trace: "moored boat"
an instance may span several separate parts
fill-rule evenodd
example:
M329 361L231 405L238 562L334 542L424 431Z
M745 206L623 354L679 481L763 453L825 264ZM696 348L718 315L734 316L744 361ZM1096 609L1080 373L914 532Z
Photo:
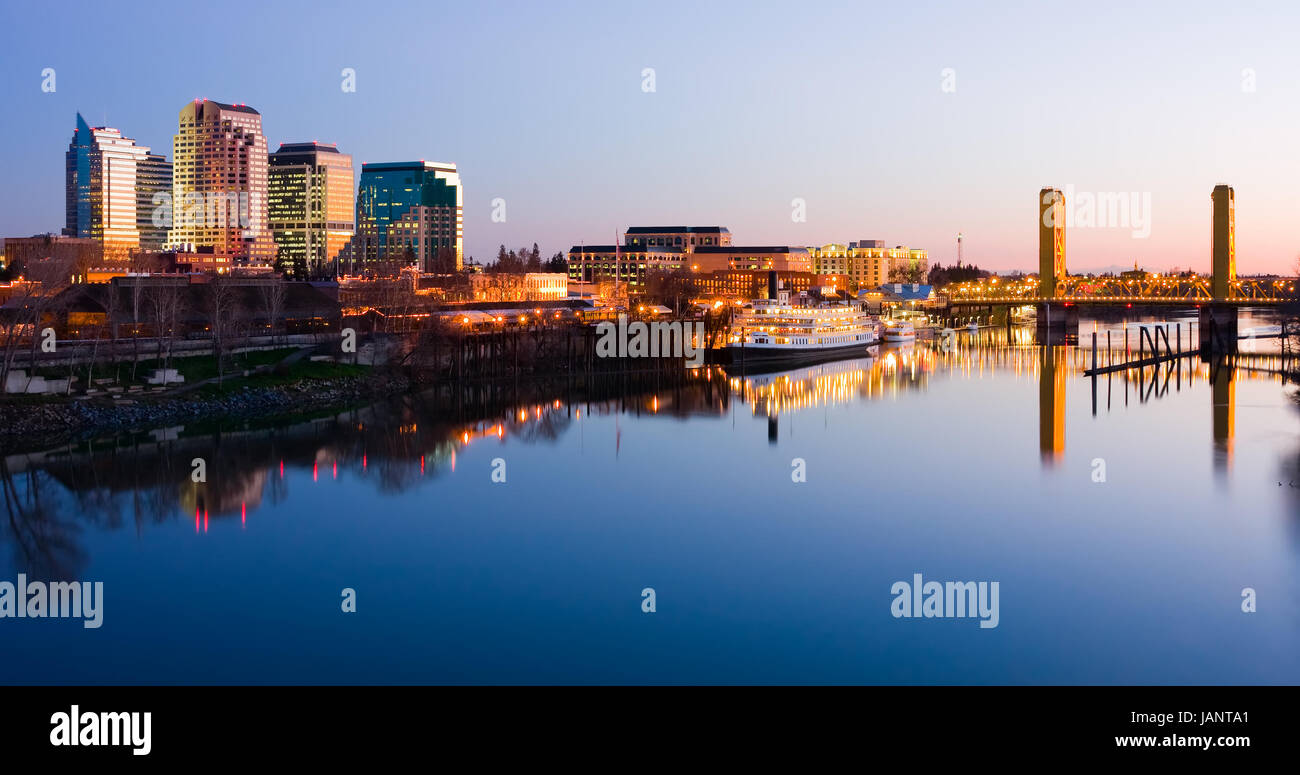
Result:
M757 299L737 314L732 326L733 332L726 348L732 365L757 366L782 366L864 356L868 354L868 348L879 342L876 320L857 302L815 302L802 295L792 302L788 291L780 290L776 299Z
M915 340L915 329L912 323L906 320L896 320L886 320L883 325L883 339L887 342L911 342Z

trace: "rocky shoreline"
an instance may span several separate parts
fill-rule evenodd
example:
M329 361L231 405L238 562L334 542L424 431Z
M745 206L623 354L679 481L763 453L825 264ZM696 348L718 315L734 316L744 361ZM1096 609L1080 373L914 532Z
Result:
M180 424L220 421L233 423L290 416L377 400L409 390L411 385L404 376L371 374L363 376L300 380L289 385L261 388L247 387L224 396L160 398L137 397L129 404L103 399L75 399L46 403L0 403L0 449L6 454L38 450L122 433L137 432Z

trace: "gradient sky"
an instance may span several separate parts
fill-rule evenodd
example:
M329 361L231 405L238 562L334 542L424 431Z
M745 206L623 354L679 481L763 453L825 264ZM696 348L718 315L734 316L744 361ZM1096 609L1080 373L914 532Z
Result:
M1300 4L1276 3L735 3L696 2L386 3L6 3L0 11L0 236L24 236L63 227L64 156L78 111L170 156L179 109L195 97L250 104L261 112L270 147L294 141L334 142L357 162L425 159L457 162L465 184L465 252L483 260L499 245L539 244L547 256L581 242L606 243L628 225L728 225L738 244L814 245L871 238L928 249L933 261L954 261L956 232L965 232L965 259L993 269L1036 268L1036 193L1045 185L1095 192L1150 192L1151 237L1135 240L1128 229L1072 229L1067 238L1071 270L1123 265L1208 269L1210 190L1223 181L1236 188L1239 272L1292 272L1300 249L1296 143L1300 122ZM492 223L490 202L498 196L507 202L507 222ZM56 68L57 92L41 92L41 70ZM357 69L357 92L339 89L345 66ZM791 221L791 199L807 202L807 221ZM644 67L656 68L656 92L641 91ZM956 92L941 91L943 68L956 70ZM1255 92L1242 89L1245 68L1255 71Z

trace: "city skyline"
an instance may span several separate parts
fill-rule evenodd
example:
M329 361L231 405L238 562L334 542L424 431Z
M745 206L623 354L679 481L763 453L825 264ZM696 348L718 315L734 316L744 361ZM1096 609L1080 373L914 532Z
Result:
M685 12L694 22L681 36L613 35L625 22L611 9L478 8L411 9L412 23L450 28L441 78L393 76L420 64L419 53L384 49L364 41L377 22L360 16L350 28L320 33L337 49L336 62L292 63L307 45L274 33L294 12L276 8L220 62L152 73L147 83L127 76L139 63L105 56L96 36L117 29L131 46L145 34L91 6L84 9L88 24L51 39L5 36L6 102L25 116L26 132L6 139L0 159L12 184L0 196L0 232L10 236L57 231L63 221L60 159L76 112L155 149L168 147L178 106L198 97L254 105L263 115L269 149L298 142L330 142L362 164L424 158L453 160L465 179L465 256L489 262L498 245L541 244L546 255L638 223L725 223L753 244L826 245L866 236L929 249L931 264L956 261L956 233L964 233L964 259L986 268L1035 270L1037 234L1026 226L1030 192L1049 185L1100 195L1131 192L1149 195L1149 236L1134 239L1129 228L1071 228L1071 267L1078 271L1123 266L1209 270L1208 189L1225 182L1236 190L1239 272L1293 273L1298 247L1288 228L1297 205L1288 163L1260 149L1284 146L1297 115L1297 85L1285 79L1295 57L1277 13L1223 12L1205 4L1172 21L1154 9L1101 8L1082 21L1061 9L1041 9L1030 18L1009 9L943 10L944 25L930 25L924 8L871 11L835 8L809 14L780 12L790 51L752 58L744 32L761 30L768 43L777 8L757 7L745 15L722 5ZM183 29L194 11L147 4L165 34ZM6 9L17 30L34 11ZM41 91L45 67L55 70L55 91ZM492 220L497 198L505 202L505 221ZM801 199L806 221L791 219ZM356 91L341 88L351 69Z
M1285 746L1276 687L1300 683L1300 236L1292 145L1300 119L1300 4L1296 0L1066 3L845 0L616 3L273 1L256 5L73 1L0 5L0 512L0 684L17 694L0 737L27 757L250 758L285 748L302 760L425 750L438 730L423 713L383 713L384 692L563 687L852 687L878 701L869 714L887 748L1042 759L1129 756L1123 749L1192 750L1229 761ZM547 726L530 707L479 714L480 738L556 741L559 723L641 743L654 711L630 704ZM755 707L749 691L732 728L779 727L793 746L818 745L828 725L808 713ZM966 701L940 747L923 714L947 694ZM980 710L989 692L1023 695L1008 714ZM720 726L714 709L690 730Z

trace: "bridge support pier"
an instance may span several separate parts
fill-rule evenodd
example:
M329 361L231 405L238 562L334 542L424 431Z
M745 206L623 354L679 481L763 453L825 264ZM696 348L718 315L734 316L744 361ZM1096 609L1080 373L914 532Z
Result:
M1235 305L1212 303L1200 306L1198 326L1200 351L1205 352L1236 353L1238 344L1238 310Z
M1072 332L1077 332L1079 321L1079 311L1077 306L1072 304L1068 305L1060 303L1040 302L1036 306L1036 327L1041 330Z

